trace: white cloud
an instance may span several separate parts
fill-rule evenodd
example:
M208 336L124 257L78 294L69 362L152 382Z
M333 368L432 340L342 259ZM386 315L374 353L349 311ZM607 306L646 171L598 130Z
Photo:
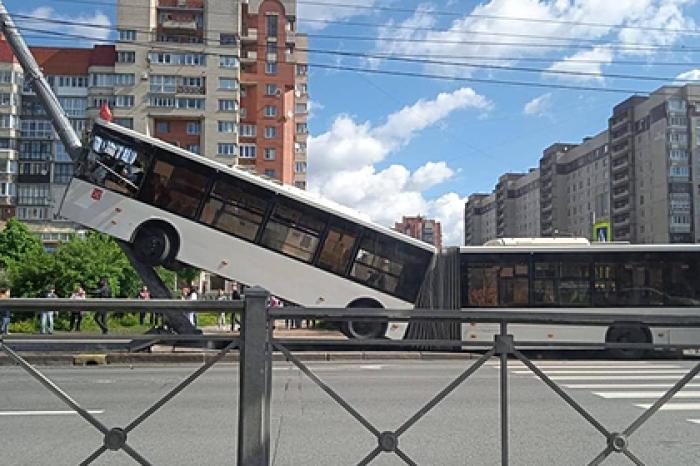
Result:
M552 95L551 93L547 93L540 96L534 98L525 104L523 111L524 114L528 115L543 116L550 110L551 106Z
M27 15L33 17L40 18L48 21L43 21L31 19L24 19L23 23L35 28L39 27L45 30L86 37L85 42L99 42L108 39L110 35L112 26L110 18L99 10L92 13L79 14L74 16L62 15L57 12L51 7L42 6L35 9ZM51 22L56 20L71 23L84 23L92 26L73 25ZM80 42L82 39L75 38Z
M371 219L384 225L391 226L404 215L415 215L420 214L434 217L445 223L442 228L452 233L445 236L445 244L461 244L461 236L454 232L461 231L462 215L445 214L458 210L456 205L449 207L450 203L459 203L457 195L431 200L425 198L422 192L451 178L455 172L443 161L429 161L412 172L403 165L394 164L380 170L375 165L403 147L421 130L439 123L457 110L469 108L487 112L492 106L490 101L469 88L461 88L449 93L442 93L431 100L422 99L388 116L383 124L375 126L368 122L357 122L349 115L338 115L328 131L309 139L309 189L323 196L367 214Z
M676 78L675 84L681 84L686 83L690 81L700 81L700 69L696 68L679 74Z
M667 45L677 42L680 35L671 31L651 31L647 28L694 28L694 21L683 11L695 0L591 0L581 1L559 0L492 0L478 5L464 16L453 21L447 29L439 31L407 29L413 27L436 28L439 18L430 7L419 7L413 15L400 23L390 21L380 29L375 48L377 52L410 56L428 56L435 59L446 56L482 57L463 60L468 63L489 64L488 58L512 57L513 61L494 61L493 64L504 65L516 63L520 58L559 56L579 39L592 39L626 44ZM556 64L553 69L590 72L600 74L602 66L613 61L614 56L645 53L651 55L649 51L630 49L607 50L604 46L596 46L573 55L563 62ZM427 64L432 72L451 73L455 75L469 76L475 73L476 68ZM603 64L575 64L570 62L575 58L582 59L586 56L602 60ZM620 29L607 26L594 26L585 23L638 27L643 29ZM535 19L539 22L514 21L497 19L503 17ZM515 35L472 34L476 31ZM374 59L373 66L379 66L381 59ZM536 46L558 44L559 48ZM412 42L397 42L396 39L410 39ZM528 35L544 36L540 38L525 37Z
M304 25L304 28L312 30L319 30L329 26L323 21L341 21L350 17L362 15L367 15L373 13L370 8L378 4L377 0L355 0L347 3L358 7L343 7L322 5L320 2L314 3L302 3L298 4L297 9L299 21ZM307 19L318 21L303 21Z
M595 47L595 48L577 53L553 64L547 70L562 72L572 74L556 74L557 79L564 80L584 82L589 81L595 81L599 82L603 80L602 75L601 77L603 64L610 64L613 60L613 53L609 48L603 47Z

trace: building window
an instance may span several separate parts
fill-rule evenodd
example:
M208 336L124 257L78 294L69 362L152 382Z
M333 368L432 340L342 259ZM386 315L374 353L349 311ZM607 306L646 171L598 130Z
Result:
M306 114L308 111L308 105L305 103L297 103L295 106L295 113L300 114Z
M274 148L265 148L264 152L264 156L265 160L275 160L276 158L276 149Z
M306 143L295 142L295 152L298 153L305 153L307 148L307 147Z
M307 163L305 162L296 162L295 165L295 172L298 173L306 173L307 165Z
M135 63L135 52L133 51L120 51L118 52L117 53L117 62L120 63Z
M669 175L675 177L688 177L689 175L689 167L685 166L671 166L669 170Z
M159 52L149 52L149 61L154 64L173 65L202 66L206 64L206 56L203 54L170 53Z
M244 106L242 109L241 107L239 114L241 119L245 119L247 116L247 110Z
M308 128L307 123L297 123L296 126L296 133L299 134L307 134L308 132Z
M224 112L235 112L236 110L237 104L236 106L236 101L232 99L219 99L218 104L219 102L218 110Z
M149 86L150 92L155 93L175 93L177 90L177 76L171 75L151 75L150 80Z
M220 55L220 61L219 59L220 64L220 68L236 68L239 66L239 62L237 57L232 55Z
M265 128L265 138L268 139L272 139L276 137L277 135L277 128L273 126L269 126Z
M200 154L200 144L188 144L187 146L187 150L196 154Z
M49 139L53 138L53 128L51 124L48 120L21 120L21 135L26 138ZM17 117L12 115L2 115L2 117L10 117L11 122L14 116L15 122Z
M220 45L235 46L237 42L236 43L236 38L234 34L220 34Z
M241 144L239 150L239 154L240 158L252 159L256 158L256 146L253 144Z
M93 87L113 87L114 83L114 74L100 73L94 73L90 75L91 77L91 82Z
M247 137L255 137L256 135L256 125L250 124L241 124L240 129L240 136Z
M265 169L264 171L264 175L271 178L275 178L276 176L276 171L273 169Z
M122 41L132 41L136 40L136 32L135 30L127 29L119 29L119 40Z
M302 64L297 64L296 67L296 72L297 76L306 76L308 73L308 65Z
M273 56L277 54L277 46L276 42L268 42L266 48L267 54L269 55L273 55ZM271 57L267 59L275 59Z
M235 156L236 154L236 144L232 143L218 143L218 149L217 154L220 156Z
M278 33L278 15L267 15L266 19L267 27L267 37L277 37Z
M295 181L294 184L295 187L299 189L306 189L306 182L304 181Z
M308 94L308 85L304 83L298 83L300 84L296 84L295 89L299 96Z
M169 133L170 131L170 122L165 121L161 121L156 123L156 132L161 133Z
M265 94L269 96L273 96L277 95L278 91L278 86L275 84L266 84L265 89Z
M0 117L0 128L5 129L18 129L20 120L18 116L14 115L6 114L2 114Z
M264 107L264 116L267 117L275 117L277 114L277 107L272 105L269 105Z
M114 101L114 106L117 108L130 108L134 106L135 98L133 95L121 95L119 96L115 96Z
M267 62L266 61L265 68L265 73L271 75L273 75L277 73L277 63Z
M219 89L228 90L236 90L237 88L237 80L234 78L228 78L220 77L219 80Z
M226 120L219 120L218 123L218 132L221 133L235 133L235 131L236 125L234 121Z
M201 123L198 121L188 121L186 127L186 131L188 135L199 135L201 132Z

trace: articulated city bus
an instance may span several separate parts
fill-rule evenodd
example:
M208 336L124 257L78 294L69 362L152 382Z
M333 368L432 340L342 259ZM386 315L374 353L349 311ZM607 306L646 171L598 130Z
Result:
M637 245L606 243L589 243L586 239L497 239L482 247L459 247L459 307L466 310L473 308L553 308L563 313L574 310L630 315L625 321L609 327L580 327L548 325L514 325L508 330L520 340L599 343L606 342L626 342L670 344L696 344L700 338L698 329L672 328L649 328L635 323L635 315L665 311L676 314L696 314L700 308L700 246L687 244ZM466 340L490 339L498 330L498 324L469 324L462 327L462 338Z
M149 265L171 266L183 263L250 285L261 285L275 295L303 306L412 308L436 253L435 247L365 220L359 214L290 186L284 186L236 168L231 168L164 142L99 119L92 129L86 150L66 191L61 208L61 215L73 221L131 243L141 261ZM342 329L350 337L365 338L383 336L388 326L377 323L349 322Z

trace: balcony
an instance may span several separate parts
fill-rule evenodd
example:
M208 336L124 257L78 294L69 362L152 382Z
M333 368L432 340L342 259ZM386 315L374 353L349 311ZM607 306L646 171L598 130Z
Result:
M624 214L629 212L630 208L630 204L626 201L622 201L622 202L615 203L614 202L612 211L613 215L619 215Z
M241 58L241 62L244 63L253 63L257 62L257 51L251 50L247 50L249 51L243 51Z
M617 178L613 178L611 183L613 187L613 188L618 187L620 187L629 184L629 178L628 174Z
M621 157L619 158L614 160L611 166L611 170L613 174L618 173L621 171L626 170L629 166L629 161L627 157Z
M246 28L248 29L244 29L242 34L240 38L241 42L257 42L258 35L257 32L257 28Z
M203 86L192 86L178 85L176 90L178 94L187 94L204 95L206 91L205 87Z
M170 19L166 19L160 23L160 27L163 29L185 31L196 31L200 28L196 20Z
M613 190L612 196L613 202L617 200L620 200L628 197L629 195L629 191L627 187L624 187Z

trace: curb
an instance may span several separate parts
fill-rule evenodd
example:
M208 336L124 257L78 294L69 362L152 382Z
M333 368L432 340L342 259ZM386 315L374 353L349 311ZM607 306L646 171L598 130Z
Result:
M58 353L43 354L39 353L25 353L20 355L32 365L49 366L79 366L112 365L165 364L203 364L215 358L217 352L174 352L152 353L88 353L84 354ZM387 361L391 360L410 361L470 360L479 358L481 354L471 353L408 352L369 351L365 352L298 352L294 355L300 360L306 362L344 362L367 361ZM238 351L232 351L219 362L228 363L240 362L240 356ZM12 366L16 365L12 359L6 355L0 353L0 366ZM274 352L273 361L288 361L282 353Z

